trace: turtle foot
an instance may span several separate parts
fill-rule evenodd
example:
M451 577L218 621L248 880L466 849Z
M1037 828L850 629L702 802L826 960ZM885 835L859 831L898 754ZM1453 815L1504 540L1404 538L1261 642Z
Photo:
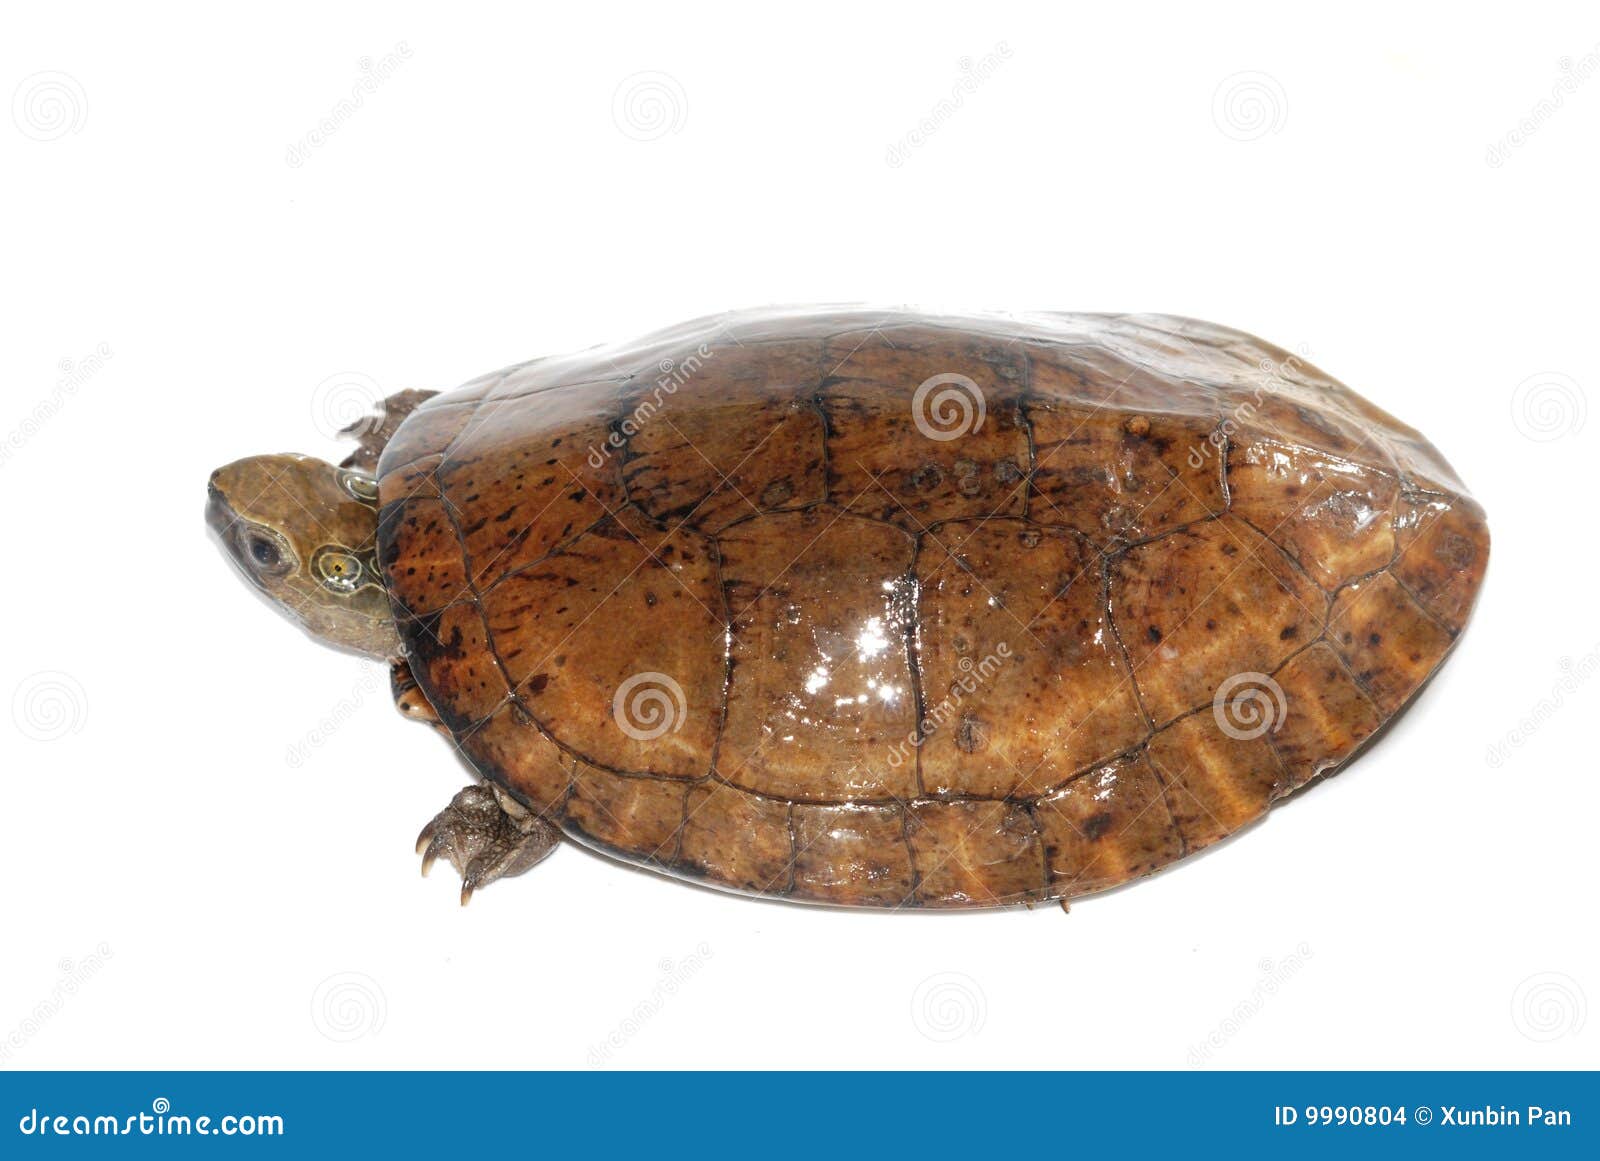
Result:
M474 891L499 879L521 874L545 859L559 843L560 830L488 785L474 784L459 791L447 806L420 832L415 849L422 855L422 873L426 875L438 857L445 857L462 876L461 904L468 903Z

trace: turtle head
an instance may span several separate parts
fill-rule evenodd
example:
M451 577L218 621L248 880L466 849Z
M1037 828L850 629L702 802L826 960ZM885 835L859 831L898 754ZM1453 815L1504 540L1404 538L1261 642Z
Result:
M379 658L397 656L399 643L383 578L376 561L378 502L376 483L369 477L307 456L284 454L255 456L240 460L212 472L208 489L207 522L244 576L283 612L324 643Z

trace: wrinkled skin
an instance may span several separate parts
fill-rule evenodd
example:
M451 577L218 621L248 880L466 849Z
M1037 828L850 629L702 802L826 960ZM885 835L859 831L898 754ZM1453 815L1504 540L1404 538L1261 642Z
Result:
M424 403L398 426L379 455L378 556L407 658L405 711L448 732L479 773L531 818L626 861L730 890L835 906L962 908L1064 899L1116 886L1174 862L1261 818L1276 801L1345 763L1413 699L1464 628L1489 558L1485 518L1443 458L1420 435L1295 356L1236 330L1165 316L932 317L892 311L754 311L698 321L630 344L516 366ZM438 848L481 871L537 862L545 837L497 819L484 794L461 803ZM517 833L538 835L526 852L504 849Z

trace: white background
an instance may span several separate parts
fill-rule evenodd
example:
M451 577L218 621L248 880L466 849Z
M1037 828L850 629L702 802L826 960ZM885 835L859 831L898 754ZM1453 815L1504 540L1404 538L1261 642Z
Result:
M1296 16L1278 6L849 4L704 9L276 4L247 19L214 8L36 5L8 10L0 51L4 258L0 289L6 627L0 700L0 1067L354 1066L569 1067L608 1066L1549 1067L1600 1066L1600 940L1593 917L1600 643L1594 498L1600 447L1595 143L1600 139L1600 25L1591 2L1410 15L1390 2ZM1494 559L1474 624L1439 679L1374 751L1242 837L1156 878L1072 908L966 915L849 914L754 902L678 885L572 849L459 909L449 867L419 879L412 836L466 779L446 745L395 715L378 668L315 646L250 595L204 533L203 485L210 468L249 452L299 450L335 459L327 381L446 389L488 369L739 306L825 299L1004 309L1154 310L1211 318L1296 348L1436 441L1490 511ZM364 57L389 74L344 117Z

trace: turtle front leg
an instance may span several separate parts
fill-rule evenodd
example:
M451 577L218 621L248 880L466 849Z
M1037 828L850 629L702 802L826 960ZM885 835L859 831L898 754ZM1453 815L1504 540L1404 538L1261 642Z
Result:
M521 874L548 857L559 843L561 831L491 784L473 784L459 791L447 806L423 829L416 842L424 876L441 855L450 861L462 876L461 904L468 903L474 891L498 879Z
M448 731L435 709L420 688L411 671L408 661L398 657L391 662L391 689L398 711L407 719L422 722L447 735Z

